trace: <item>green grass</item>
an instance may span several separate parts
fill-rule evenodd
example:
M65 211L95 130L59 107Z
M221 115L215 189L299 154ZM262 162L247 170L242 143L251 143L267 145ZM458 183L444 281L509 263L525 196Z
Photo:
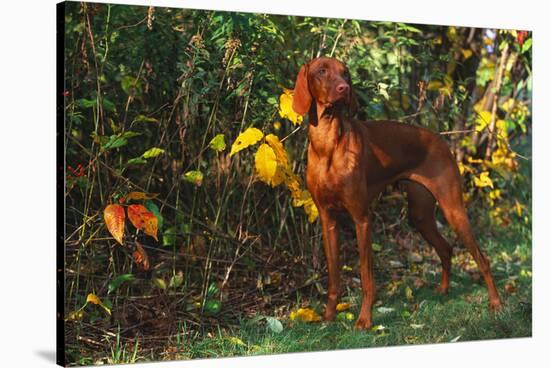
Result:
M390 240L378 239L382 249L376 252L378 294L373 313L374 329L366 331L354 330L354 321L316 322L307 323L289 321L289 311L307 305L322 315L325 298L320 292L305 293L298 292L283 305L266 308L257 312L277 317L284 327L278 334L270 330L264 318L253 317L243 318L238 322L226 321L224 328L214 322L192 332L180 321L176 330L186 332L160 338L157 343L143 341L138 335L135 339L121 338L118 333L105 336L109 351L92 350L84 345L68 350L73 364L125 363L164 360L175 360L304 352L402 345L427 344L524 337L530 337L532 333L531 226L517 222L505 227L490 226L480 220L476 225L479 241L485 253L490 256L493 276L505 305L501 313L495 314L489 311L485 284L471 267L469 256L460 245L455 250L449 294L443 297L434 291L440 279L440 265L435 255L428 251L427 245L417 244L414 251L420 252L424 249L424 259L416 264L406 262L407 254L389 246ZM361 296L360 288L350 279L358 277L356 270L343 273L344 289L341 301L351 303L350 311L356 319L359 311ZM400 257L405 266L398 271L391 268L387 260ZM395 289L387 288L394 278L400 282ZM324 280L319 280L320 290L326 286ZM483 234L479 229L491 229Z
M409 284L404 283L392 296L383 290L379 292L377 304L373 312L373 323L380 328L367 331L358 331L353 328L354 321L322 322L313 323L293 322L284 317L280 318L285 330L279 333L270 332L264 321L242 320L239 327L218 332L187 345L182 345L180 350L172 359L188 359L287 353L414 344L428 344L531 336L531 245L530 228L518 225L510 235L506 229L499 230L497 236L486 234L482 239L484 250L491 255L493 274L505 305L504 310L497 314L489 312L486 287L482 281L474 281L471 275L454 265L449 294L443 297L432 290L440 275L434 273L425 285L417 289L413 288L413 297L407 299L404 291ZM356 318L359 310L360 293L355 289L352 293L344 296L348 300L356 302L350 310ZM320 314L323 300L312 303ZM507 283L514 287L506 287Z

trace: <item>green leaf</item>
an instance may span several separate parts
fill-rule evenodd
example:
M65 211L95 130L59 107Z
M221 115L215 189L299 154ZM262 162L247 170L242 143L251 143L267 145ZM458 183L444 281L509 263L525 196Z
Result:
M110 281L108 285L108 294L109 294L117 289L123 282L127 281L131 281L135 279L134 275L132 274L123 274Z
M121 83L121 87L126 94L130 95L134 95L140 91L140 84L137 78L127 75L122 78Z
M284 329L282 324L277 318L273 317L266 317L267 325L270 330L275 333L279 333L283 331L283 329Z
M102 103L104 110L114 112L116 111L116 107L114 103L106 98L102 98Z
M159 278L154 278L153 281L154 286L155 286L163 290L166 290L167 286L165 281L163 279Z
M144 164L148 161L141 157L136 157L136 158L129 159L127 163L130 164Z
M154 202L150 200L146 200L143 204L144 204L145 208L151 212L157 218L158 224L158 229L161 230L162 228L164 219L163 218L158 207Z
M148 117L142 114L140 114L133 120L136 122L156 123L160 122L159 121L158 119L150 117Z
M161 154L162 154L166 151L163 149L155 147L151 148L144 153L143 153L142 157L146 159L155 157L160 155Z
M163 234L163 245L166 246L172 246L175 244L176 240L176 234L177 232L175 227L171 227L167 229L166 229L164 233Z
M213 314L217 314L221 309L221 302L216 300L208 300L205 305L205 310L210 313Z
M106 150L117 148L124 146L129 142L126 138L116 135L112 135L114 136L110 136L109 140L102 148Z
M226 148L226 144L225 139L223 134L218 134L210 141L209 146L209 147L218 152L222 151Z
M170 278L169 287L171 288L175 288L180 287L183 283L184 279L183 274L181 271L174 275L173 275L171 279Z
M219 290L215 283L211 283L208 288L207 293L208 296L212 296L218 293L219 291Z
M184 174L183 177L184 180L194 184L198 186L202 185L203 178L203 174L199 171L189 171Z
M141 133L130 131L128 131L123 133L115 135L110 136L109 139L102 147L105 150L107 150L124 146L128 143L128 139L137 136L141 135Z
M376 243L372 243L372 249L376 252L378 252L382 250L382 246L380 244Z
M532 38L528 38L524 43L522 47L521 53L525 53L526 52L531 48L532 44Z
M83 99L79 99L78 102L79 106L83 108L91 108L95 107L97 103L96 99L89 99L81 98Z

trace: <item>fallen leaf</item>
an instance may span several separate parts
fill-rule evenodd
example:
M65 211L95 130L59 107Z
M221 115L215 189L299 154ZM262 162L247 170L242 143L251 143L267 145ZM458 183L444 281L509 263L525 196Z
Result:
M321 318L313 309L309 308L300 308L296 311L291 312L290 316L289 317L291 321L298 320L298 321L309 322L319 321L322 319Z
M338 305L337 303L336 310L339 312L344 311L350 308L351 306L351 304L349 303L339 303Z

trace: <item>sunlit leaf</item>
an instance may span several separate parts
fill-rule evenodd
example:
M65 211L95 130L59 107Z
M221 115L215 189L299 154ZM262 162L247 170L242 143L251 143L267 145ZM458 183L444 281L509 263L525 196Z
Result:
M276 155L272 148L266 144L262 144L258 149L255 156L255 166L256 172L260 180L264 181L266 183L270 183L272 179L275 174L277 167Z
M103 304L99 297L92 293L89 293L86 300L86 303L91 303L97 305L98 305L104 309L110 316L111 314L111 310Z
M221 151L225 150L226 146L225 138L223 134L217 134L209 143L209 147L214 150L218 152L223 152Z
M158 240L157 234L158 226L158 221L157 217L144 206L139 204L133 204L128 206L128 217L131 223L138 229L143 231L147 234Z
M283 94L280 95L279 102L279 114L281 118L285 118L289 120L294 124L299 124L303 121L303 117L294 111L292 107L293 101L293 97L294 93L293 90L283 89Z
M272 134L268 134L265 139L266 141L273 150L275 154L278 163L284 168L288 168L289 164L288 156L284 147L277 136Z
M239 134L239 135L233 144L231 148L230 155L231 156L245 148L255 144L262 139L264 135L259 129L251 127L247 129L243 132Z
M321 318L313 309L309 308L300 308L296 311L291 312L290 316L289 317L291 321L296 321L294 320L305 322L312 322L319 321L322 319Z
M184 180L193 184L197 186L201 186L203 181L203 176L202 172L196 170L192 170L187 172L183 174L183 178Z
M492 113L489 111L479 111L475 121L475 127L476 131L480 132L484 130L490 123L492 118Z
M493 183L490 177L489 176L489 172L487 171L483 171L485 172L481 172L479 176L474 177L474 185L477 187L484 188L482 187L487 187L494 188Z
M143 153L142 157L146 159L156 157L165 152L165 150L157 147L153 147Z
M104 210L104 220L108 230L118 243L123 244L125 214L125 212L123 207L117 204L109 204Z
M350 308L351 306L351 304L349 303L339 303L338 305L337 303L336 310L339 312L344 311Z

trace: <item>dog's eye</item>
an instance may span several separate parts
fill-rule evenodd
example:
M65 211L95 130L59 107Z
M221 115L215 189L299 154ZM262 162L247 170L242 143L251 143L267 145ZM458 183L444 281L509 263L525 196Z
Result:
M322 69L319 69L317 73L320 75L325 75L326 73L326 69L324 68L320 68Z

